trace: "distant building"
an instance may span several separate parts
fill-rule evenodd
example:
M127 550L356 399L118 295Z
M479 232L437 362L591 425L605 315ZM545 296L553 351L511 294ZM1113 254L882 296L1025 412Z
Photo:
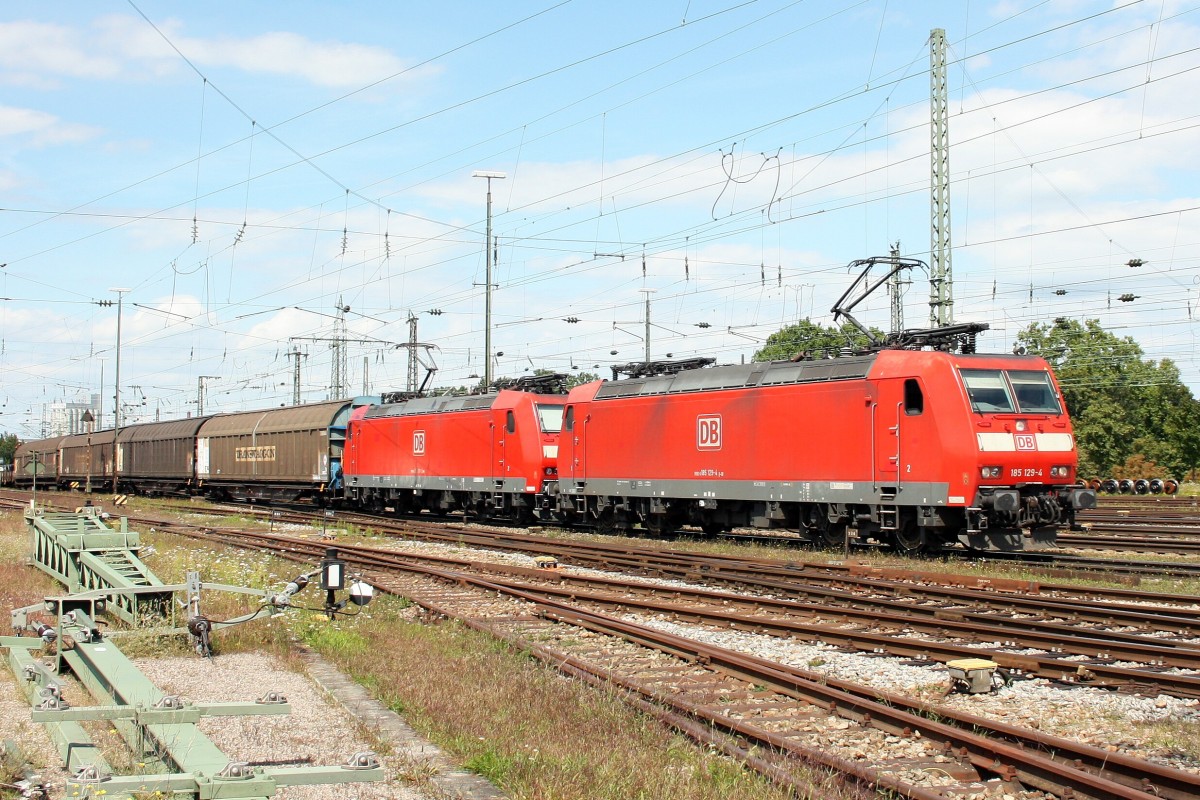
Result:
M81 418L86 411L90 411L95 420L100 420L100 394L92 394L89 402L68 402L62 401L49 404L47 408L47 418L48 422L44 433L45 437L51 437L88 432L87 424L83 422ZM93 423L93 430L100 430L100 425Z

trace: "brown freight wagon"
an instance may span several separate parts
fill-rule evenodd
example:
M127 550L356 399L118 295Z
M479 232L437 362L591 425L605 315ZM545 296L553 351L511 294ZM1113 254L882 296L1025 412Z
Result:
M212 416L203 416L165 422L142 424L122 429L118 442L118 491L151 495L190 494L196 490L196 451L198 431Z
M116 453L116 491L151 495L188 494L196 487L195 467L196 433L209 416L174 421L138 424L120 428ZM59 485L65 488L90 489L94 491L108 491L113 489L114 471L113 428L90 433L64 436L59 448L61 456L58 478Z
M315 404L213 416L202 424L197 434L197 477L202 491L211 496L242 500L296 500L308 498L321 503L340 492L341 464L346 425L354 404L349 399Z
M61 488L90 489L94 491L106 491L112 486L113 472L113 448L114 430L108 429L86 434L74 434L63 437L59 446L60 456L58 483Z
M21 443L14 452L14 467L13 484L19 488L30 488L36 485L50 488L58 483L59 445L64 437L60 437Z

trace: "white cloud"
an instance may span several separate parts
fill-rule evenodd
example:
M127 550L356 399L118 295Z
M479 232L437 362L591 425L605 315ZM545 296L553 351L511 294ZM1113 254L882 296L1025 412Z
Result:
M138 80L188 69L174 49L154 28L136 16L109 15L94 19L89 28L25 21L0 24L0 82L49 90L59 88L59 79ZM201 38L185 36L183 24L176 20L154 21L154 25L198 68L230 67L251 73L290 76L316 85L336 88L357 87L404 71L409 64L385 48L338 41L316 41L295 33L277 31L246 37ZM404 80L424 79L437 72L435 67L421 67L404 76Z
M99 135L99 130L90 126L65 123L56 116L38 110L5 106L0 106L0 137L25 137L35 145L49 145L80 142L89 140Z
M4 81L15 84L53 86L55 77L82 78L113 78L121 72L120 60L109 56L97 54L78 29L46 23L19 21L0 24L0 66L5 70Z
M233 66L247 71L297 76L317 85L342 88L359 86L401 72L407 67L406 63L382 48L338 42L315 42L297 34L282 32L273 32L247 39L186 40L183 45L195 48L195 59L201 64Z

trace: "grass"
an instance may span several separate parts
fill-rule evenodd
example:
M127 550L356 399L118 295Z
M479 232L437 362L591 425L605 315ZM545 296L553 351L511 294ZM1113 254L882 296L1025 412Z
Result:
M792 796L722 756L665 729L653 719L630 710L614 693L591 689L550 670L529 656L456 623L424 624L406 601L382 596L362 616L330 622L321 615L295 611L282 620L258 620L214 635L219 652L269 650L300 669L293 645L298 640L335 663L461 764L491 779L515 800L623 800L662 798L774 800ZM149 537L160 551L149 563L163 581L180 582L188 570L198 569L206 582L277 588L307 567L269 557L210 548L190 540L158 533ZM26 545L23 535L16 548L0 527L0 577L0 598L10 607L32 603L57 590L48 578L19 564ZM720 541L658 541L639 539L636 546L808 561L840 560L840 555ZM921 561L868 552L854 558L874 564L1048 582L1045 577L1019 566ZM1200 757L1200 733L1184 723L1153 723L1145 726L1162 750ZM203 611L214 620L235 616L254 606L254 598L206 592ZM832 777L817 771L802 774L812 787L804 797L837 799L859 796ZM1200 582L1168 581L1164 591L1200 593ZM18 575L32 576L39 589L18 592ZM556 539L594 539L594 535L555 531ZM428 774L415 763L405 776L419 782ZM297 597L320 605L312 587ZM144 647L153 650L163 643L149 638ZM202 511L200 506L183 504L186 512Z
M296 626L297 635L363 684L425 736L456 757L465 766L487 777L515 798L534 800L627 800L631 798L771 799L791 796L733 762L668 731L652 719L631 711L614 693L589 688L549 670L534 659L452 621L428 626L412 621L412 612L386 596L371 607L370 621L358 618L339 631L311 622ZM842 798L854 796L829 777L814 772L809 798Z
M293 611L285 619L256 621L217 633L213 639L220 652L267 649L300 669L292 644L295 639L334 662L463 766L489 778L516 800L624 800L674 797L701 800L780 800L793 796L731 760L664 729L657 721L631 710L618 696L571 681L501 642L452 622L430 625L417 622L418 612L403 598L380 597L363 616L330 622L322 615ZM256 586L278 586L306 568L267 556L210 548L202 543L164 534L150 536L159 552L150 565L164 582L181 581L189 569L201 569L203 581ZM828 774L801 772L813 785L810 798L848 798L857 796ZM245 599L205 594L205 613L213 618L245 612ZM296 598L314 602L311 588Z
M1180 756L1194 761L1200 759L1200 726L1191 721L1170 720L1157 722L1135 724L1134 728L1142 735L1146 736L1151 745L1162 752Z

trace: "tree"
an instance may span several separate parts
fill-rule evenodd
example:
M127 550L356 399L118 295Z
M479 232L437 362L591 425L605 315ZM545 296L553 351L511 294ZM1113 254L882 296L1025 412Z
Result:
M1195 470L1200 461L1200 405L1181 380L1179 370L1171 360L1148 361L1139 345L1131 337L1118 337L1104 330L1097 320L1080 321L1061 318L1050 324L1035 323L1019 333L1017 339L1030 353L1044 357L1055 371L1068 409L1073 418L1080 457L1079 475L1112 476L1135 457L1133 464L1153 462L1160 471L1182 478Z
M0 434L0 463L12 464L14 461L15 452L20 442L18 438L15 434Z
M754 354L753 361L765 361L788 360L799 354L806 353L812 357L834 356L846 348L857 350L866 348L869 344L867 337L851 323L843 323L840 327L820 325L805 319L794 325L788 326L769 336L763 347ZM884 333L873 328L872 333L883 339Z

